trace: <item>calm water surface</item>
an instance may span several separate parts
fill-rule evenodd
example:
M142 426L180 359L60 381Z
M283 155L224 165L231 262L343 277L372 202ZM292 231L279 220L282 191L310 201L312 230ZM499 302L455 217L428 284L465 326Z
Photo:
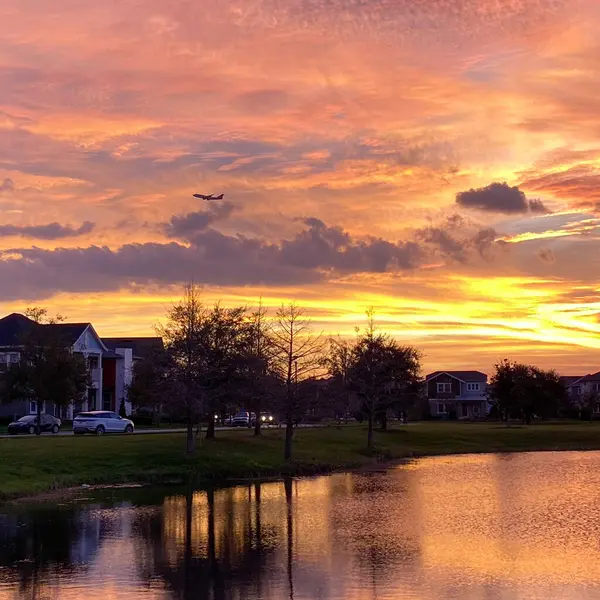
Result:
M423 459L385 472L362 474L346 474L280 483L253 484L227 489L168 496L146 489L59 506L0 509L0 600L29 599L180 599L412 599L427 600L452 599L487 600L600 598L600 453L543 453Z

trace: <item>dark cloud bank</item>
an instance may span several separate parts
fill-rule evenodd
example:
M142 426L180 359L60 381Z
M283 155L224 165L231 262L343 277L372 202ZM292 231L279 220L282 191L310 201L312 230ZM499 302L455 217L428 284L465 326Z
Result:
M81 236L91 232L96 225L91 222L87 221L77 228L62 225L56 222L42 225L32 226L0 225L0 237L24 237L41 240L47 240L49 241L68 238Z
M465 262L475 255L485 256L495 243L496 235L492 230L479 230L457 237L452 228L464 231L464 227L456 228L456 215L440 226L418 230L411 240L393 242L380 238L356 239L339 227L330 227L317 218L303 219L304 228L294 237L275 243L242 235L226 235L211 227L215 222L228 216L233 208L224 202L205 211L176 216L160 227L163 233L174 240L169 243L131 243L116 249L96 246L47 250L38 248L14 249L0 256L0 281L11 281L11 286L0 286L1 299L40 298L59 292L111 291L132 285L158 284L162 285L177 284L191 280L211 285L226 286L265 285L269 286L309 284L348 274L409 271L431 261L432 256L442 256L448 261Z
M462 207L478 209L484 211L512 214L529 212L540 213L545 213L549 212L540 199L528 200L523 192L517 187L511 187L506 183L499 183L495 182L487 186L480 188L473 188L467 191L459 192L456 196L456 204Z

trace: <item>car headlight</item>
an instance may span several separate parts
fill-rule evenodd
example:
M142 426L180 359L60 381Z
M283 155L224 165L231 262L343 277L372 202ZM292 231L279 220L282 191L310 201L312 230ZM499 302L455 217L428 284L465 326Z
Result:
M271 416L269 416L269 421L273 421L273 417Z
M266 417L264 416L261 417L261 418L263 422L266 421Z

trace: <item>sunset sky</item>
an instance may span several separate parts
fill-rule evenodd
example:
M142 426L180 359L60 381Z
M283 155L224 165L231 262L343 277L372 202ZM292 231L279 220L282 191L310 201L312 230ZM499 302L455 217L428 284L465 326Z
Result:
M241 0L85 2L81 0L3 0L0 4L0 316L36 303L75 320L91 320L100 335L149 334L190 279L202 285L207 303L220 299L226 304L262 302L273 307L291 299L306 307L319 331L348 334L365 321L364 310L373 305L381 328L424 350L424 369L478 368L490 372L494 362L506 356L573 374L600 370L600 3L596 0ZM193 198L192 193L225 193L224 201L209 203Z

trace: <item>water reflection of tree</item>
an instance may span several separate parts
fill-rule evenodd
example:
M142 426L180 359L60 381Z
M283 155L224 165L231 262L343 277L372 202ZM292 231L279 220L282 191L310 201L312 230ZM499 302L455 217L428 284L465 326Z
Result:
M10 577L18 582L18 598L37 598L40 590L48 579L56 579L58 574L67 575L87 568L81 563L88 560L98 547L99 535L95 524L90 522L88 516L72 509L51 509L44 506L23 513L19 512L7 514L0 523L0 564L7 567L13 573ZM86 556L81 556L81 547L87 549ZM85 544L78 544L83 537L87 538Z
M294 553L293 542L294 527L293 518L293 497L292 478L286 478L284 482L286 502L286 526L287 548L287 572L289 591L289 596L290 600L294 600L293 560L293 551Z
M421 554L420 542L415 533L415 527L418 527L420 507L411 498L412 476L400 469L388 474L374 473L356 474L352 476L352 490L342 499L338 500L339 505L345 506L343 500L348 501L347 510L338 509L332 516L331 521L332 528L337 532L338 544L350 551L356 566L356 578L363 582L365 589L365 598L378 598L378 587L383 587L385 582L395 577L417 569Z
M233 510L238 499L233 496L234 489L218 491L224 501L216 502L214 489L205 492L206 510L200 517L206 519L204 533L206 540L194 539L195 531L193 525L198 517L197 495L189 492L176 515L170 517L184 520L183 534L176 560L166 549L167 537L162 523L157 520L143 522L142 526L147 528L137 540L137 544L146 544L145 548L138 554L138 568L142 578L149 581L159 576L178 598L199 600L204 599L219 600L248 595L262 597L267 567L277 549L277 535L262 523L261 483L247 485L248 496L241 512Z
M154 588L160 581L172 592L173 598L227 600L234 598L313 597L342 596L345 586L362 586L366 597L377 597L379 589L400 573L404 580L417 565L419 520L416 499L410 500L410 487L402 473L394 478L356 474L309 480L274 482L167 497L161 509L141 507L123 513L120 507L106 514L99 505L76 509L26 511L20 528L18 517L0 517L0 564L13 565L7 577L19 583L18 598L39 598L48 592L44 587L65 579L63 575L92 567L91 576L102 567L103 553L98 554L103 538L125 540L132 545L136 569L143 582Z

